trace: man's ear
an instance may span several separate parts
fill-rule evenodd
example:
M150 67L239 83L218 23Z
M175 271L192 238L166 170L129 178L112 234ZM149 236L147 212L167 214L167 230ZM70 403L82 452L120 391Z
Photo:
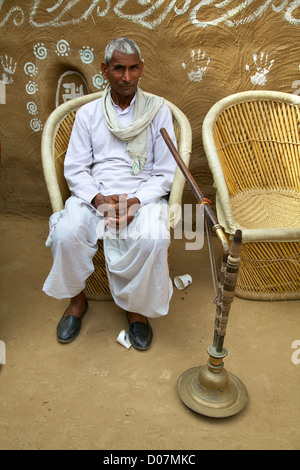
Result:
M107 66L103 61L101 64L101 72L103 77L106 78L107 78Z
M142 59L140 63L140 77L142 77L144 68L144 59Z

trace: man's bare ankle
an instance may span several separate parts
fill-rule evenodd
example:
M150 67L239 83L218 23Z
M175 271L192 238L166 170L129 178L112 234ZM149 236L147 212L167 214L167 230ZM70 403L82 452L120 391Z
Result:
M86 299L84 291L82 291L77 295L71 298L70 301L69 305L65 313L65 316L70 315L76 316L76 317L80 318L82 315L85 309L86 303Z
M127 312L128 321L131 323L138 321L145 323L147 323L147 317L144 316L140 314L133 312Z

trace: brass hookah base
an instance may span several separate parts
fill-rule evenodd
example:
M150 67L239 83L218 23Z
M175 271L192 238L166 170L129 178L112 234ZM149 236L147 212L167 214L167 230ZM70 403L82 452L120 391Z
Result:
M180 397L184 404L194 411L198 413L206 416L219 418L232 416L240 412L245 406L248 400L248 396L247 391L243 383L235 376L225 370L224 366L223 359L227 354L225 347L222 352L218 353L212 345L207 350L209 358L206 365L192 368L184 372L178 380L178 392Z

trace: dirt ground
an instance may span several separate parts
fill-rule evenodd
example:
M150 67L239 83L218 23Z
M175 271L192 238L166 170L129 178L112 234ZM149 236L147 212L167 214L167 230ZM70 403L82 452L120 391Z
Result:
M66 449L143 450L300 449L300 364L294 364L292 343L300 338L300 301L260 302L235 298L231 308L225 345L229 353L224 361L226 370L237 376L247 388L249 399L245 408L238 414L229 418L209 418L194 412L184 405L177 392L177 381L185 370L207 363L206 349L212 342L215 309L213 288L206 242L202 251L184 251L184 240L173 241L170 256L172 275L190 273L194 282L184 291L174 290L169 316L152 321L154 338L151 350L140 352L132 348L128 350L116 342L117 334L127 326L125 315L112 301L90 302L89 312L83 321L81 334L72 344L60 345L56 339L56 326L68 302L48 298L42 291L42 284L50 269L52 260L50 251L44 245L48 230L48 220L0 215L1 247L1 283L0 338L6 345L6 364L0 366L0 449Z

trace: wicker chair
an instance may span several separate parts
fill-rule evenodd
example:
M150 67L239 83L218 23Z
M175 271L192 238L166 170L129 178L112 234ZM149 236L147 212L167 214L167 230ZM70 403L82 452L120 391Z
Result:
M285 93L266 91L251 91L231 95L217 102L210 110L204 119L202 131L203 144L216 189L216 210L219 221L230 238L238 227L243 230L243 242L241 262L237 286L236 295L246 299L269 300L300 299L299 270L300 232L300 97Z
M77 110L86 103L101 97L104 92L98 92L83 96L70 100L59 106L53 111L47 120L44 127L41 147L43 170L53 212L57 212L63 209L66 199L71 195L63 174L64 160ZM100 300L111 299L110 291L106 271L102 240L98 240L98 251L93 259L95 268L94 273L87 279L85 291L87 297L90 299ZM192 142L192 133L190 124L187 118L181 110L172 103L166 100L165 101L172 113L174 127L180 155L187 165L189 164ZM169 219L171 228L174 228L180 217L182 196L185 183L185 179L177 167L169 199L170 214ZM144 93L148 96L152 96L152 93Z

